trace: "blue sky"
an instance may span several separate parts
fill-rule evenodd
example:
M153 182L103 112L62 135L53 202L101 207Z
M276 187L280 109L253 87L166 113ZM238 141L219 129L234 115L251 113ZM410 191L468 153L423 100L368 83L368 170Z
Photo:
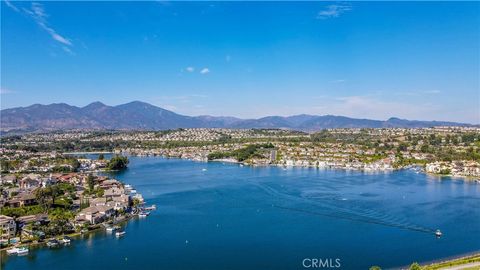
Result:
M304 2L300 3L272 2L33 2L1 1L1 109L40 103L62 102L82 107L96 100L112 105L141 100L187 115L225 115L241 117L257 117L269 115L318 114L331 114L365 118L386 119L392 116L423 120L449 120L480 124L480 2Z

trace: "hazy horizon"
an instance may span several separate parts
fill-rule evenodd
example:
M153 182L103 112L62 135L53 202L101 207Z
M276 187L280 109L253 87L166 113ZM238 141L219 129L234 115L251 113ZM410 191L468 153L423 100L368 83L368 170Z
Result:
M318 115L336 115L358 118L386 120L391 117L414 120L433 120L480 124L480 2L271 2L32 2L2 1L1 76L1 109L36 104L64 103L82 107L94 100L116 105L138 100L184 115L231 116L246 119L277 115L283 116L303 114Z

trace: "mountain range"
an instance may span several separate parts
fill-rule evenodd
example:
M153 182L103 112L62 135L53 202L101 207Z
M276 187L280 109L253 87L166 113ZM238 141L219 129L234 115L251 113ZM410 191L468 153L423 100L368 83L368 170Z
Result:
M327 128L371 128L394 127L414 128L438 126L471 126L470 124L439 121L427 121L407 120L396 118L391 118L385 121L377 120L351 118L342 116L326 115L308 115L304 114L284 117L280 116L271 116L255 119L243 119L232 117L200 116L189 116L181 115L147 103L138 101L115 106L109 106L99 102L94 102L84 107L77 107L62 103L56 103L48 105L35 104L27 107L20 107L1 110L0 116L1 120L0 130L3 134L29 132L78 129L115 130L161 130L181 128L274 128L291 129L305 131L315 131Z

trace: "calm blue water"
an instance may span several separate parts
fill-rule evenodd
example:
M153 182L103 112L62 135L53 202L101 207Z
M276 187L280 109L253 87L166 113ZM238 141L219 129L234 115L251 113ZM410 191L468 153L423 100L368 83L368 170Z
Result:
M340 258L342 269L367 269L374 264L385 268L403 266L415 261L427 261L480 250L480 185L448 178L439 179L410 171L403 171L386 174L365 174L358 172L301 168L251 167L217 163L204 163L173 159L151 158L132 158L129 169L115 177L132 185L143 194L148 204L156 204L158 209L147 218L132 220L126 226L126 235L119 239L101 232L75 241L69 246L53 250L46 248L32 249L27 257L2 257L2 269L166 269L304 269L301 262L306 258ZM443 231L444 237L437 239L432 233L437 227Z

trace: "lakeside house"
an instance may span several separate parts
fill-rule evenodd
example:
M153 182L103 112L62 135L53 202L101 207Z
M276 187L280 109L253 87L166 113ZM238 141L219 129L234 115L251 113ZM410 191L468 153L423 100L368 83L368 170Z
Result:
M3 245L3 243L8 243L9 239L14 238L16 234L16 224L15 220L11 217L3 215L0 215L0 241Z
M115 211L112 207L104 205L104 206L100 205L98 206L91 206L86 208L82 210L76 215L75 222L78 224L83 224L87 222L88 223L92 225L98 224L102 222L112 216L115 212Z
M17 223L19 227L23 227L25 225L33 223L41 224L45 224L49 222L48 214L47 214L41 213L43 214L30 215L19 217L16 220Z

